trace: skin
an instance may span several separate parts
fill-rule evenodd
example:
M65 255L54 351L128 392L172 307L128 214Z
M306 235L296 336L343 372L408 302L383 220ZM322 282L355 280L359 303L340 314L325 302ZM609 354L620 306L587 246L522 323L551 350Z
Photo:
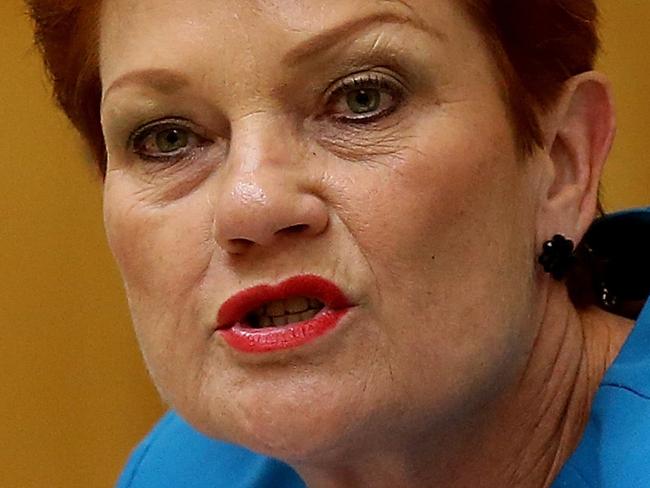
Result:
M109 157L105 188L105 222L109 242L124 278L135 327L148 368L162 398L202 432L289 462L312 487L457 487L548 486L578 442L597 384L623 343L632 324L594 309L575 310L562 283L555 282L535 264L542 242L559 232L578 242L594 216L598 181L615 129L608 82L596 72L570 79L559 100L541 119L546 143L525 159L517 151L497 69L484 40L458 4L450 0L344 0L312 1L104 0L101 24L102 119ZM258 357L232 351L214 331L216 311L230 295L256 284L274 283L300 273L315 273L334 281L356 305L337 330L300 349ZM355 122L345 94L331 95L340 81L369 74L382 80L380 111L393 109L365 125ZM129 143L131 133L150 121L168 119L191 135L176 160L151 160L156 135ZM324 38L324 31L370 15L373 21Z

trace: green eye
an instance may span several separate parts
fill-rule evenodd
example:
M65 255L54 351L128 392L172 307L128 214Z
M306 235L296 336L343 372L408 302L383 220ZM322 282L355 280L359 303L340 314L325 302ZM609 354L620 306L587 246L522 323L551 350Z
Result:
M357 89L352 91L347 94L347 105L351 112L358 115L368 114L376 111L381 107L382 95L379 90L370 88L372 89Z
M180 119L170 119L166 120L155 121L135 131L129 140L129 145L134 153L142 159L152 161L167 161L182 159L209 145L212 141L202 137L189 127L187 121Z
M189 142L189 135L187 131L179 128L171 128L169 129L163 130L157 133L155 138L156 144L156 148L159 152L164 154L173 153L183 149L187 147Z
M364 73L349 77L339 82L329 95L327 105L327 113L340 122L359 124L367 123L379 120L393 112L401 105L406 92L402 84L392 76L378 72L376 73Z

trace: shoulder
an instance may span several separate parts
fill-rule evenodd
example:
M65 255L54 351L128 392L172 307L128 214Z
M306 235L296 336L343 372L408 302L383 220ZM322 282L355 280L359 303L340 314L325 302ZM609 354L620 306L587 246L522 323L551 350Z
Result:
M287 466L275 460L259 455L240 447L211 439L199 433L186 423L182 418L172 411L166 414L143 440L133 451L117 484L117 488L212 488L224 487L233 488L303 488L304 486L299 477Z
M633 488L650 486L650 301L648 301L619 355L604 377L594 401L589 421L580 444L563 469L554 487L589 488Z
M622 385L602 385L597 398L589 423L578 448L565 465L553 488L638 488L650 486L650 402L650 398L639 392Z

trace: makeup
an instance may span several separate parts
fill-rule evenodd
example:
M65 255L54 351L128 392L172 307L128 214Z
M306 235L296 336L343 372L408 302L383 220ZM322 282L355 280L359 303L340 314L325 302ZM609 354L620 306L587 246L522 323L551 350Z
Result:
M295 348L311 342L337 327L341 320L353 306L342 291L332 282L316 275L300 275L286 280L276 285L261 285L247 289L234 295L223 304L218 312L216 332L234 349L246 353L266 353Z

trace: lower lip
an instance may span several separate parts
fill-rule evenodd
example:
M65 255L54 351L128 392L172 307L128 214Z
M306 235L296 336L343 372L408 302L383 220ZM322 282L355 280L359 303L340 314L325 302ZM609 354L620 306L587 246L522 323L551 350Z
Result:
M339 310L323 310L312 319L283 326L261 328L261 329L254 328L242 323L238 323L227 329L223 329L218 331L229 345L236 350L246 353L266 353L296 348L311 342L337 327L342 319L350 309L346 308Z

